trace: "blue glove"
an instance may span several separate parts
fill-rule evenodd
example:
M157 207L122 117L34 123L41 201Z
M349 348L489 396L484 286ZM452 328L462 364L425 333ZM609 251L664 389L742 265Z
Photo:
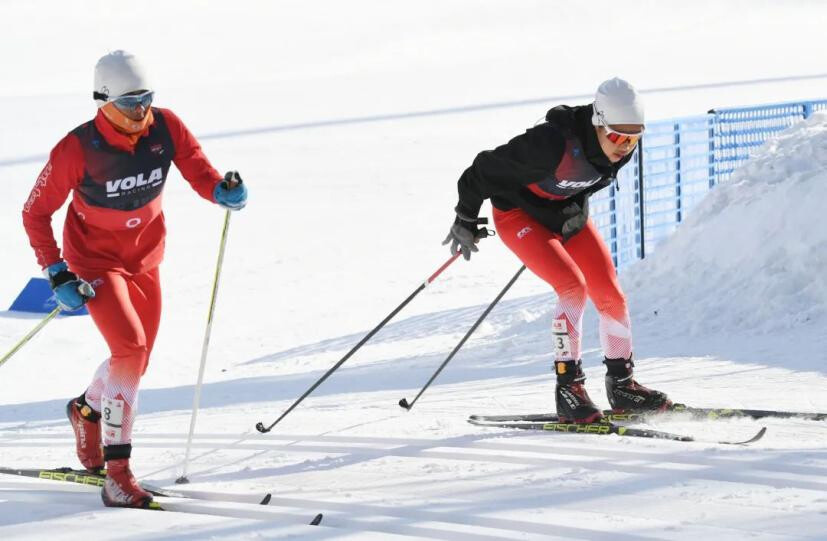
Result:
M45 273L48 278L58 305L63 311L74 311L80 309L89 299L94 298L95 294L94 290L90 284L84 280L77 277L77 275L68 270L68 266L64 261L60 261L49 266L45 269Z
M225 174L224 180L217 184L214 190L214 198L217 203L224 208L231 210L239 210L245 207L247 200L247 189L237 171L230 171Z

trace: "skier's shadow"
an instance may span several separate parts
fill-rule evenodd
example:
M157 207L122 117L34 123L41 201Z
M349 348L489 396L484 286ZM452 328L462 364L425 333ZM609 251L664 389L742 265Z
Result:
M708 449L687 450L683 448L672 453L653 455L645 450L639 452L625 448L616 450L603 446L591 452L585 449L551 444L501 445L519 451L535 451L529 459L521 452L513 456L504 451L502 456L450 451L446 456L421 455L428 450L443 448L479 450L474 444L493 439L512 438L516 440L528 435L523 431L499 431L491 434L471 434L381 449L349 448L345 456L327 457L276 468L264 468L220 474L198 474L198 480L206 482L235 481L301 473L330 471L386 458L406 457L430 460L452 460L487 462L501 466L478 474L472 469L461 477L472 486L451 489L449 502L434 502L417 496L418 503L406 503L396 510L385 505L362 504L357 501L329 502L285 495L276 497L276 503L383 518L382 524L392 525L394 531L415 530L421 523L455 522L459 516L463 524L533 533L532 528L542 525L517 519L503 520L487 515L488 510L500 515L508 511L569 508L576 509L579 503L588 506L609 496L621 497L651 494L677 486L688 486L694 483L725 482L763 488L814 490L824 490L827 486L819 480L794 479L805 473L818 473L803 467L784 468L798 462L822 460L827 451L775 451L756 461L754 450L747 448L733 452L749 455L751 459L742 461L709 453ZM614 532L608 537L584 524L555 526L555 533L574 539L609 539L634 540L649 539L647 530ZM435 480L415 476L413 480L392 483L394 494L419 493ZM582 469L619 478L606 482L582 484L570 480L571 471L582 473ZM502 480L504 475L535 480L529 484L516 485ZM574 455L563 461L535 452L542 447L551 455ZM662 463L686 464L693 467L680 469L663 468ZM378 443L388 445L388 438L376 438ZM336 526L335 517L331 515L327 525ZM239 460L245 462L270 450ZM482 495L479 488L483 482L488 487ZM225 469L228 463L210 469ZM355 486L348 492L359 492ZM779 472L792 475L779 477Z

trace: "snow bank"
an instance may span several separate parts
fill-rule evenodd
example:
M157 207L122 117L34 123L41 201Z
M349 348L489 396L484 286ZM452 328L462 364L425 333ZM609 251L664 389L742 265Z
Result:
M821 112L793 126L759 148L751 159L734 174L731 181L714 189L672 237L662 244L652 256L630 268L622 278L627 293L641 319L657 317L670 323L674 330L694 334L723 330L736 331L768 332L794 328L802 323L820 325L827 322L827 169L827 114Z

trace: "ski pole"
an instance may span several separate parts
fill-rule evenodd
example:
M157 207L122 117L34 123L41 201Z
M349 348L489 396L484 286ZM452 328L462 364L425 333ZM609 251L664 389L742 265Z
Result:
M226 210L219 251L217 264L214 278L205 334L202 347L201 359L193 401L193 409L189 429L182 475L176 481L177 484L184 484L189 482L187 475L187 468L191 449L191 445L195 427L197 414L200 402L200 397L212 325L221 271L223 262L231 211Z
M440 268L429 277L384 319L364 337L343 357L334 365L302 395L279 417L270 425L266 426L261 422L257 423L256 428L259 432L264 433L268 432L298 405L346 361L383 327L416 296L429 285L452 263L462 254L458 250L454 255L449 258Z
M494 307L517 280L526 267L523 265L511 279L503 289L481 315L439 367L415 397L410 403L403 397L398 404L406 410L410 410L425 391L432 383L463 345Z
M41 330L45 325L59 314L61 308L56 307L46 316L5 355L0 360L0 367Z

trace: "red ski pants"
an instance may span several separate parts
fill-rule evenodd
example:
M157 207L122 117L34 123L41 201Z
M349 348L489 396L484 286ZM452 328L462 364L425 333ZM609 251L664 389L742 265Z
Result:
M579 360L581 356L582 319L587 298L591 299L598 311L600 322L599 334L604 355L610 358L630 358L632 351L631 329L626 301L620 287L609 251L592 221L588 221L586 227L564 244L559 237L534 220L521 209L506 211L494 209L493 218L500 238L532 272L552 286L559 298L554 314L553 326L555 357L559 360Z
M88 272L72 269L93 285L96 295L87 305L92 319L105 339L110 351L110 357L100 365L86 393L86 399L93 409L101 412L104 445L110 445L130 443L132 427L137 410L139 381L146 370L159 326L161 311L161 293L158 268L139 275L128 275L117 272Z

